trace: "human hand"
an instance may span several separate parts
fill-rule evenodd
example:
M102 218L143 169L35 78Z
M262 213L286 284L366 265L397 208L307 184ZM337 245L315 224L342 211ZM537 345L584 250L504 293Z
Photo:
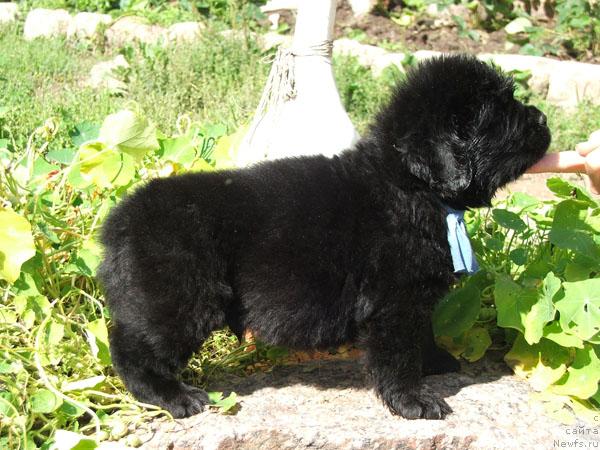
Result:
M592 191L596 194L600 194L600 130L596 130L591 134L586 142L582 142L576 145L576 150L579 155L585 158L585 171L590 179Z
M576 151L566 151L547 154L526 172L530 173L556 172L569 173L585 173L590 177L591 190L596 194L600 194L600 130L596 130L591 134L586 142L582 142L576 145Z

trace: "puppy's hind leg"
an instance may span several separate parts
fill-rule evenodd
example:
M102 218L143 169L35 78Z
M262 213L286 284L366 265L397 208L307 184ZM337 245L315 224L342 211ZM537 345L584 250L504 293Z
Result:
M178 270L167 273L160 264L148 265L141 269L133 264L125 265L109 249L107 258L101 270L107 301L112 314L114 326L109 337L113 364L128 390L140 401L157 405L167 410L175 417L186 417L200 412L208 402L207 394L200 389L186 385L177 379L179 372L212 331L225 326L225 314L223 305L227 303L227 289L213 278L208 279L198 274L198 267L191 261L178 265Z
M394 301L388 301L386 307L376 313L366 324L366 346L367 368L379 396L392 412L408 419L443 419L451 410L444 400L421 392L423 356L423 330L427 325L427 315L420 311L416 311L407 305L400 309Z

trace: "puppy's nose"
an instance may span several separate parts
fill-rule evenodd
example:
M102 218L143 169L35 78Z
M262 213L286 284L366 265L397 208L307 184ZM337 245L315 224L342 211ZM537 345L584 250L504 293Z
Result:
M541 126L545 126L547 123L547 118L545 114L543 112L539 111L538 120L538 124Z

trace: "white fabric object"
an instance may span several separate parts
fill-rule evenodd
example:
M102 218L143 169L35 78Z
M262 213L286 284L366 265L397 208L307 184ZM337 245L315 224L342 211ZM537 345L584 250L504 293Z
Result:
M322 154L330 157L352 146L360 138L342 105L335 83L331 62L331 56L322 50L332 39L336 4L335 0L303 0L299 6L297 21L291 51L291 62L284 58L286 66L293 65L293 95L283 95L287 100L281 101L274 107L271 103L262 117L260 107L256 119L260 122L252 127L243 139L239 149L236 163L241 166L266 159ZM283 89L289 93L291 89Z

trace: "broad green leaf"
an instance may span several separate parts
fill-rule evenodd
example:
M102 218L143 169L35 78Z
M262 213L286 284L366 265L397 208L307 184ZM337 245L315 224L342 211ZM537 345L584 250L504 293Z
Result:
M214 150L210 158L215 161L215 169L223 169L235 167L235 163L240 145L248 129L248 126L242 126L234 134L222 137L218 140Z
M179 137L160 140L160 157L165 161L170 161L181 165L187 168L193 163L196 157L196 151L193 138L189 135L179 136Z
M480 298L480 291L475 287L467 284L465 287L456 290L447 295L439 302L434 311L433 318L433 324L434 334L438 336L449 336L454 337L459 335L472 327L478 317L481 305Z
M194 161L190 168L190 171L207 172L211 171L215 171L215 168L212 166L205 160L201 158L199 158Z
M227 412L237 404L237 396L235 392L231 392L228 397L224 398L222 392L209 392L208 394L211 405L219 408L222 413Z
M63 339L64 335L64 325L55 321L56 320L51 320L45 329L46 333L46 344L50 346L56 345Z
M50 449L51 450L95 450L98 446L95 440L85 435L65 430L57 430L54 435L54 443Z
M461 356L472 363L482 358L492 342L488 332L486 328L479 327L475 327L466 332L465 341L466 347Z
M111 363L111 358L109 350L108 332L106 326L105 320L101 318L87 324L86 329L95 338L93 342L88 334L88 340L94 354L105 366L109 366ZM93 348L95 344L97 348Z
M75 125L74 130L70 134L73 143L77 148L86 142L90 141L97 140L99 135L100 127L98 124L94 124L89 122L85 122Z
M597 392L600 379L600 361L592 345L586 344L583 349L577 349L573 363L568 367L567 372L552 388L553 392L564 395L572 395L582 399L587 399Z
M561 326L559 321L554 321L544 327L543 337L553 341L564 347L572 347L583 348L583 341L578 337L568 333L564 332Z
M509 203L513 206L522 210L528 210L541 204L540 200L528 194L520 192L514 192L509 199Z
M574 282L567 282L563 283L564 291L564 296L557 301L556 306L560 313L560 320L562 328L584 340L589 339L600 331L600 278Z
M514 371L516 375L529 380L533 388L540 391L545 389L561 378L567 370L567 365L570 360L570 355L568 350L551 341L542 338L539 343L532 345L528 345L521 333L515 340L511 349L504 357L505 361Z
M553 320L555 315L555 309L553 301L554 296L559 290L561 286L561 281L555 276L553 272L549 272L542 283L541 292L537 295L537 300L532 306L530 311L526 313L523 323L525 328L524 331L524 337L529 344L537 343L543 335L544 326L549 322Z
M10 417L14 416L16 408L19 411L18 405L15 405L15 399L12 393L5 391L0 391L0 414L6 417ZM15 406L14 410L10 405Z
M517 265L521 266L526 264L527 262L527 249L521 247L511 251L509 255L510 259Z
M19 277L22 264L35 255L35 247L30 223L23 217L10 209L0 208L0 278L6 280L10 283L14 283Z
M87 389L92 388L98 385L103 382L107 378L103 375L99 375L77 381L67 382L63 382L61 390L63 392L67 392L77 390Z
M73 161L77 153L77 151L73 149L69 149L65 148L66 149L52 150L48 151L45 156L49 160L53 162L58 163L65 165L70 165Z
M494 288L495 303L498 312L497 317L498 326L513 328L525 333L525 323L527 315L531 310L532 306L537 302L537 293L535 289L531 288L524 288L505 275L497 276Z
M552 177L547 180L547 185L548 189L555 193L557 196L565 198L574 198L583 202L592 207L599 205L586 190L563 179L558 177Z
M549 238L552 243L561 248L569 249L582 254L596 261L600 261L600 249L598 244L594 240L592 236L595 231L585 222L589 210L586 203L576 200L565 200L558 204L556 208L552 227L550 233Z
M129 110L123 110L106 117L100 129L98 140L105 143L109 147L125 153L132 157L135 162L139 162L147 152L158 149L159 145L156 135L156 128L148 120L148 119Z
M110 188L114 186L122 186L128 184L135 175L135 163L132 157L126 153L121 153L106 147L104 143L97 141L93 142L89 142L81 146L79 152L79 173L84 180L104 188Z
M514 230L518 232L524 231L527 227L524 221L516 214L512 212L505 209L499 209L497 208L492 210L492 214L497 223L503 227Z
M31 409L32 413L50 413L60 407L62 403L62 399L58 397L53 393L46 389L41 389L34 393L30 399Z

